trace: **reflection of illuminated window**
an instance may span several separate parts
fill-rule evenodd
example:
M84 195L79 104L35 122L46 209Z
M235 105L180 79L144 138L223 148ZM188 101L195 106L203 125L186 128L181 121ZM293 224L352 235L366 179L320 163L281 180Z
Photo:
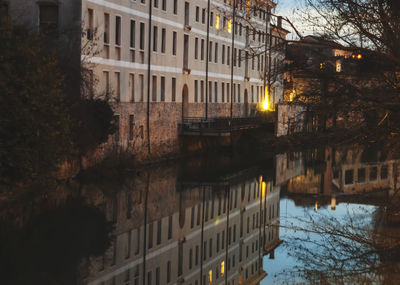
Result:
M221 263L221 276L224 276L225 268L225 264L223 260Z

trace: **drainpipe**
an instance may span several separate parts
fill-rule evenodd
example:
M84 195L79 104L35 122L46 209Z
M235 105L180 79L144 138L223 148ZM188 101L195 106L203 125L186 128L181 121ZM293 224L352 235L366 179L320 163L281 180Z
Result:
M269 39L268 34L268 26L270 19L270 11L268 7L267 14L265 25L265 34L266 38L265 40L264 63L264 74L263 78L264 98L263 98L264 100L267 95L265 91L267 85L266 81L267 65L267 59L270 57L267 57L267 51L268 43L267 39ZM269 71L268 69L268 73L269 75ZM269 89L268 87L268 91L269 93Z
M231 103L230 116L231 120L233 116L233 97L234 87L233 83L234 67L234 55L235 35L235 24L236 4L236 0L233 0L232 4L233 6L233 11L231 29L232 36L231 49Z
M151 41L152 31L151 33L152 27L152 0L149 0L149 11L148 32L148 61L147 80L148 78L147 85L147 117L146 115L147 123L147 135L148 151L149 156L151 152L150 141L150 92L151 62Z
M210 0L208 0L207 17L207 25L206 48L206 70L205 87L206 91L205 96L206 94L205 109L205 119L208 120L208 85L209 87L208 80L209 61L209 38L210 20Z

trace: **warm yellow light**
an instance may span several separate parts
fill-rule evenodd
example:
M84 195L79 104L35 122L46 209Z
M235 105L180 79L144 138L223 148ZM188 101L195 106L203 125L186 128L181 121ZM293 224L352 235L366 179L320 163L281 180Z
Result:
M319 204L317 200L315 203L315 210L316 212L319 208Z
M212 284L212 270L209 270L209 284Z
M266 186L267 186L266 182L262 182L262 197L265 197L266 190Z
M358 54L357 57L357 59L360 59L358 60L362 59L362 55L360 54Z
M334 210L336 209L336 200L335 196L332 196L331 199L331 209Z
M274 109L270 106L268 90L268 88L266 85L265 90L265 94L264 92L265 96L264 99L260 106L263 112L264 111L274 111Z
M225 264L223 260L221 263L221 276L224 276L225 270Z
M291 93L289 95L289 102L292 102L296 96L296 91L294 88Z
M217 12L216 17L216 24L215 25L216 29L219 29L220 27L220 16Z
M354 59L356 57L353 53L352 58Z
M228 21L228 32L231 33L232 31L232 21L230 18Z

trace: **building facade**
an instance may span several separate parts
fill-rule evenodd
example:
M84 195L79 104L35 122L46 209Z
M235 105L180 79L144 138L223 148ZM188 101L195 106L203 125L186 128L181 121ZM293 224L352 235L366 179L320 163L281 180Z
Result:
M285 35L278 26L271 25L271 16L276 4L271 1L236 1L236 10L233 16L233 1L219 0L205 1L163 0L78 0L63 2L55 0L44 1L5 0L1 10L38 31L43 25L52 26L58 31L60 37L72 31L81 36L81 62L93 72L93 89L98 96L109 96L112 100L118 125L118 131L105 147L117 146L134 154L138 157L159 156L179 150L178 123L185 118L193 117L209 119L217 117L245 117L253 115L257 105L264 101L266 78L283 59L282 54L271 49L271 45L280 42ZM283 89L273 86L269 100L272 105L283 100Z

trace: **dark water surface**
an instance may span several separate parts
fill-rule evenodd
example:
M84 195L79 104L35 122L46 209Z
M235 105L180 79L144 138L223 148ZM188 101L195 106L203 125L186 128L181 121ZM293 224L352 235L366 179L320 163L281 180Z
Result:
M88 284L92 285L133 284L187 284L191 285L210 284L350 284L359 283L394 284L398 276L400 229L397 223L396 192L399 162L393 154L377 151L371 154L356 148L339 150L326 149L274 155L260 159L225 156L191 160L184 163L166 164L138 171L130 171L116 178L106 172L95 173L82 180L21 203L2 201L0 228L0 284Z

